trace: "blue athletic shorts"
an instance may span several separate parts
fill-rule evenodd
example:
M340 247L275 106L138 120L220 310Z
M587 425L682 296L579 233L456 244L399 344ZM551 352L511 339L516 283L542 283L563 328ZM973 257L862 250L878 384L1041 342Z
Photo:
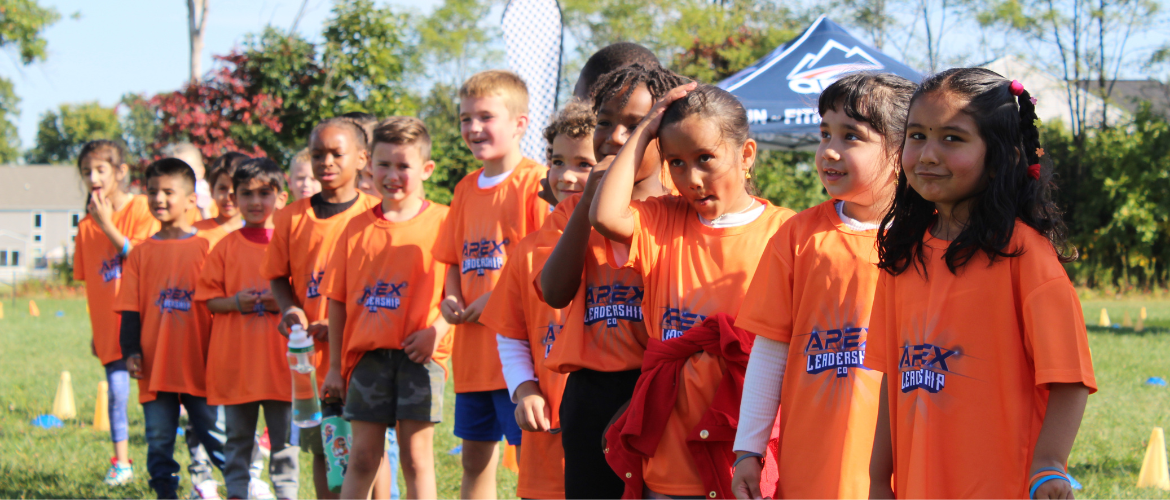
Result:
M493 391L456 393L454 432L455 436L465 440L478 441L499 441L503 435L510 445L520 445L522 432L515 420L515 404L511 400L505 388Z

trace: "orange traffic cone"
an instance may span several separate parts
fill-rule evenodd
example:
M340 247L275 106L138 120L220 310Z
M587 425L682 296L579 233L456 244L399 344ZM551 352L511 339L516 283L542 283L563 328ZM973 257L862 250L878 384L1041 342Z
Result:
M62 420L71 419L76 417L76 408L74 394L71 382L71 377L69 371L62 371L61 376L56 395L54 400L52 414Z
M510 445L506 445L503 460L503 466L508 469L518 474L519 469L515 446Z
M29 300L29 312L30 316L35 317L40 317L40 312L39 308L33 300Z
M1163 428L1155 427L1152 433L1139 475L1137 483L1138 488L1154 487L1164 490L1170 490L1170 472L1167 461L1165 438Z
M97 399L95 404L95 408L93 422L93 429L99 431L110 431L110 423L108 413L108 382L104 381L100 381L98 385Z

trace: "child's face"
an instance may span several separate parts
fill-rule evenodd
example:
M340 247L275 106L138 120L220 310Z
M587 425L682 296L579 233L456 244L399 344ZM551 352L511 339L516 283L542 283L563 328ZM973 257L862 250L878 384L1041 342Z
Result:
M341 127L327 126L311 137L310 152L314 177L320 182L323 191L333 192L353 183L358 171L366 165L368 154L363 148L359 148L352 131Z
M423 198L423 182L431 176L435 166L433 161L424 161L419 146L415 144L397 144L378 142L374 146L372 168L372 182L383 199L400 202L412 197Z
M517 148L527 125L528 117L524 115L514 115L507 107L503 96L495 95L461 99L460 108L460 124L461 136L477 160L486 161L501 159Z
M927 201L949 205L954 205L967 199L986 188L988 182L984 166L986 147L974 118L962 111L966 103L943 92L934 92L915 99L909 110L902 162L910 186Z
M594 132L593 143L595 158L600 159L617 154L637 126L650 111L654 103L653 97L646 86L642 83L632 92L625 106L619 107L620 99L611 99L604 102L597 112L597 125ZM647 148L635 176L636 181L640 181L658 172L662 164L655 138Z
M371 167L367 165L367 166L358 172L357 183L357 189L362 192L368 195L381 198L382 196L376 187Z
M237 204L243 219L251 227L263 227L271 217L274 211L280 209L287 197L287 193L277 189L270 184L266 183L259 179L251 179L246 183L240 185L238 190L232 196Z
M291 193L295 201L296 200L309 197L321 191L321 184L313 175L312 166L311 162L295 162L290 169L290 179Z
M215 179L215 183L212 187L212 197L217 205L219 214L228 218L234 217L239 213L237 204L232 196L233 190L232 182L230 176L222 174Z
M822 117L820 127L821 141L816 152L815 163L819 177L827 192L832 198L867 206L873 205L877 201L875 197L886 192L885 188L897 180L891 157L886 152L883 136L865 122L856 120L848 116L843 109L837 110L829 109Z
M128 171L128 167L124 164L116 166L112 165L108 160L89 157L82 161L80 169L81 176L86 186L87 190L95 194L109 195L111 193L119 191Z
M559 202L573 194L582 192L585 187L586 181L596 162L593 151L592 138L587 136L582 138L576 139L564 134L555 135L552 145L552 154L549 161L548 180L554 195Z
M154 217L163 223L172 223L185 216L188 209L196 204L196 195L193 188L182 176L173 175L153 177L147 181L147 190L148 205Z
M666 162L673 181L682 196L706 219L712 220L725 213L746 194L745 175L755 160L755 142L749 139L741 148L723 139L719 126L711 120L695 116L691 116L661 129L658 134L663 158Z

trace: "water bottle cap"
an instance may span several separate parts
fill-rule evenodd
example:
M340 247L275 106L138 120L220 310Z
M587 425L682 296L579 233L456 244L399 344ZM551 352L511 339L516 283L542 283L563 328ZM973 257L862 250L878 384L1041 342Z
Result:
M288 345L290 349L301 349L313 346L313 341L307 337L307 332L299 325L294 325L291 330L289 337L289 341Z

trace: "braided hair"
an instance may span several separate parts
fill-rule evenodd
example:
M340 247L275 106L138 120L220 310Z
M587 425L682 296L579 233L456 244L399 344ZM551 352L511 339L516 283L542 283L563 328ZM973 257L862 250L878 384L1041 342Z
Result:
M687 82L684 77L660 67L653 67L635 63L615 70L605 74L596 82L590 90L593 112L598 112L605 103L613 99L618 99L618 108L624 108L632 95L639 85L646 85L647 89L655 101L666 95L670 90Z
M985 143L984 172L988 186L969 199L969 218L961 232L947 247L944 257L949 270L954 274L981 250L992 263L998 258L1019 256L1023 250L1008 248L1017 219L1046 237L1051 243L1062 262L1074 261L1078 253L1067 244L1067 232L1060 210L1053 201L1052 166L1049 157L1041 154L1035 107L1028 92L1020 86L985 68L955 68L933 75L922 83L911 98L910 106L927 94L944 93L966 102L963 111L977 123L979 135ZM912 266L925 275L926 263L923 248L924 235L936 219L934 204L921 197L908 182L904 169L900 169L893 205L884 218L878 232L879 267L897 276Z

